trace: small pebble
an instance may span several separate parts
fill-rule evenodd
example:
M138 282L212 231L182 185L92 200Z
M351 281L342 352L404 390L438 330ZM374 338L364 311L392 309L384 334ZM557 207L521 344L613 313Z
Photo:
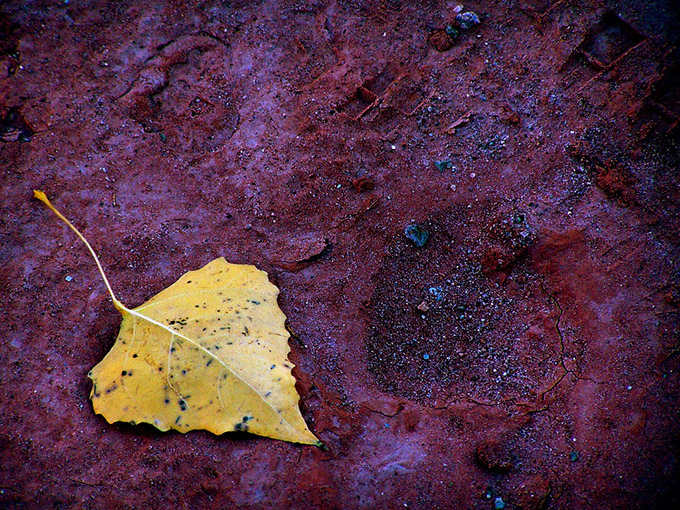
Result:
M449 37L453 40L454 40L458 37L459 33L453 26L449 25L447 25L445 29L445 31Z
M423 357L424 360L429 360L430 357L429 354L424 354Z
M443 298L443 291L442 287L430 287L428 290L429 293L435 297L436 301L441 301Z
M447 160L435 161L435 166L439 171L443 171L447 169L449 169L453 167L452 161L449 159L445 159Z
M465 12L457 15L455 19L461 29L467 30L479 24L480 24L480 20L477 14L473 12Z
M420 226L416 224L412 224L407 227L404 232L405 235L416 247L421 248L424 246L429 238L429 233Z
M71 282L73 279L73 277L69 275L70 276L66 276L65 279L67 282Z

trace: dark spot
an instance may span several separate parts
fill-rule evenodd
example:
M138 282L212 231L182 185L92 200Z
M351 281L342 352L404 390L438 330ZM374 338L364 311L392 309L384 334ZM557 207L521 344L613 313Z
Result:
M179 406L181 410L182 411L186 411L187 407L187 406L186 402L182 399L180 399L179 402Z
M265 396L266 397L270 396L271 395L271 391L270 391L266 393Z
M181 375L185 375L187 374L187 370L186 369L182 369L181 373L183 374Z
M515 464L515 460L513 456L510 441L506 438L500 438L496 439L489 439L478 444L475 449L475 455L476 459L481 466L489 471L497 473L504 473L511 470Z
M260 302L256 300L250 300L250 302L256 305L260 305Z
M163 368L162 367L158 367L158 371L161 372L163 371Z
M243 416L242 421L245 422L246 422L252 419L254 417L250 416L246 415L247 416Z
M11 108L4 117L0 119L0 139L4 142L30 142L34 133L34 132L17 109L15 108ZM9 54L17 55L18 52L13 51ZM13 70L7 74L14 74Z
M170 402L170 401L167 397L164 401L165 404L169 404Z
M176 350L175 346L174 348L173 346L170 351L173 352L177 351Z
M192 281L191 280L187 280L187 283L192 283Z
M270 368L270 370L274 369L276 366L274 363Z
M127 371L123 370L121 373L122 376L126 376L127 375Z
M196 306L195 304L195 308L199 308L199 307L198 303Z
M175 421L175 424L178 424L181 418L181 416L178 416Z
M213 362L213 358L211 358L206 364L206 366L211 366L209 365Z
M245 336L249 335L249 330L247 326L244 326L244 331L243 335Z
M136 358L138 357L138 354L134 353L136 354L132 354L134 355L131 357Z

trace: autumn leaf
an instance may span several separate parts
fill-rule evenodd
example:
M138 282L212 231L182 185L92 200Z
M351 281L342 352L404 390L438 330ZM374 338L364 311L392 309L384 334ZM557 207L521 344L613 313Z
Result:
M277 305L278 288L269 282L267 274L251 265L230 264L223 258L215 259L199 270L186 273L176 282L140 306L132 309L125 307L115 296L96 254L86 239L50 202L43 192L34 190L34 196L43 202L79 236L92 254L115 306L123 316L120 332L112 349L89 373L93 386L91 394L94 410L109 422L149 423L163 431L173 429L181 432L202 429L218 434L230 431L242 431L276 439L305 444L321 444L309 430L299 410L299 399L288 355L290 351L284 315Z

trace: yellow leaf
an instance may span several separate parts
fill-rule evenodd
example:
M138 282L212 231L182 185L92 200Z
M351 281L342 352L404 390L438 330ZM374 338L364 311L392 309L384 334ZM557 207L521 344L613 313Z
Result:
M321 445L308 429L301 415L289 354L288 333L285 327L285 316L277 304L278 288L268 281L267 274L251 265L230 264L223 258L218 258L197 271L188 272L172 285L137 308L129 309L117 300L94 251L86 240L68 220L52 206L44 193L34 190L34 196L43 202L75 231L85 243L93 256L116 307L124 315L120 331L112 350L89 372L93 385L91 396L95 412L102 415L110 422L149 423L164 431L172 429L184 432L201 428L217 434L231 431L241 431L297 443Z

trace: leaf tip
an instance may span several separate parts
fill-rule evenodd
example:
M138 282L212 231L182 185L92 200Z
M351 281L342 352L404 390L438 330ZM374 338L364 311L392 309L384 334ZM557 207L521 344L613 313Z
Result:
M61 215L52 205L47 196L43 191L39 190L33 190L33 197L39 200L43 203L56 214L57 214L57 216L61 217ZM68 224L68 220L66 220L67 222Z
M33 197L45 203L49 202L48 201L46 194L42 191L38 190L33 190Z
M318 440L316 441L318 442L314 443L314 446L318 447L324 451L329 451L329 449L322 441Z

